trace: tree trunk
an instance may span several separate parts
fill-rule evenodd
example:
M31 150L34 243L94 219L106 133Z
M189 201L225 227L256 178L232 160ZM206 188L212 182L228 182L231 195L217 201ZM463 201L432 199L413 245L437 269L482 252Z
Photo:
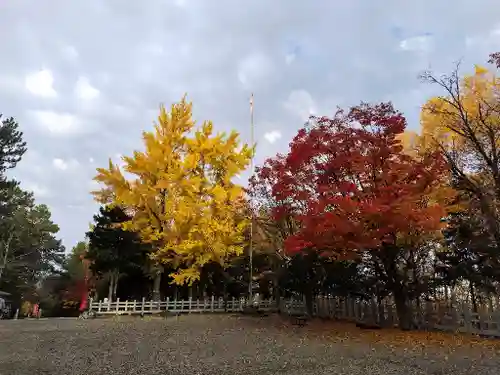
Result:
M115 275L116 274L112 273L111 272L110 277L108 289L108 301L110 301L110 303L113 299L114 283L114 279Z
M117 270L114 275L113 295L113 300L116 300L117 293L117 289L119 278L119 274Z
M159 301L160 299L160 293L161 277L162 275L161 271L157 271L155 275L153 286L153 300L155 301Z
M227 281L228 280L224 279L223 286L223 295L224 307L224 311L227 312L227 303L228 299L227 288Z
M383 299L379 297L381 296L378 294L377 293L376 298L377 309L378 319L379 325L383 327L387 326L387 323L385 317L385 310L383 302Z
M2 262L0 265L0 280L2 279L3 273L5 268L6 268L8 256L10 249L10 242L12 241L13 237L13 231L10 236L8 238L4 243L4 250Z
M278 314L281 314L281 295L280 290L278 284L279 283L275 280L273 287L273 293L275 301Z
M306 288L305 294L304 295L305 299L306 309L308 315L311 316L313 315L313 311L314 297L311 288Z
M470 281L469 280L470 288L471 300L474 313L478 311L477 300L474 286L472 282Z
M399 324L399 328L402 330L410 330L412 327L412 318L411 309L408 303L408 300L404 293L400 292L394 293L394 296Z
M276 270L276 267L274 273L272 280L273 282L273 296L275 300L276 305L278 314L281 314L281 297L280 282L282 275L283 269L283 265L279 264Z

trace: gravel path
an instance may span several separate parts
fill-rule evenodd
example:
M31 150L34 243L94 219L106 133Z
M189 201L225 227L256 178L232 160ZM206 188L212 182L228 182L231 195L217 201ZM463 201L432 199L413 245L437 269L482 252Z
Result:
M483 375L500 373L500 356L495 343L465 344L460 342L454 346L445 340L421 345L411 335L407 346L400 344L401 336L369 333L351 328L346 332L326 323L317 322L302 328L293 327L275 317L255 318L239 316L192 315L177 317L144 319L127 317L94 320L52 319L36 321L0 321L0 375L29 375L43 374L60 375L97 374L114 375L143 374L216 375L277 374L296 375L347 374L352 375L429 374L468 374Z

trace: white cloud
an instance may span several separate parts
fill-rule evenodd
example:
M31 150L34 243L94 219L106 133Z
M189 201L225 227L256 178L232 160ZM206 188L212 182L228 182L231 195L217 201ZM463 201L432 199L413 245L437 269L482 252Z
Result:
M77 117L72 114L68 113L63 113L47 110L39 110L35 111L30 112L39 127L53 135L73 135L80 132L81 128Z
M269 143L273 144L279 139L283 136L282 135L278 130L274 130L270 132L266 132L264 135L264 137Z
M311 115L317 114L317 106L314 100L309 92L305 90L293 90L289 95L287 99L284 104L284 107L289 111L300 118L303 121L307 121Z
M50 196L50 193L48 189L36 183L29 182L27 183L23 183L23 188L34 193L36 199L37 198L45 198Z
M29 91L34 95L46 98L50 98L57 97L57 93L53 86L54 79L51 71L46 69L40 71L35 73L29 74L25 77L25 88Z
M89 163L94 163L95 162L94 158L91 157L87 160L89 160Z
M480 34L469 35L465 37L465 44L467 48L473 48L477 47L486 49L491 48L493 52L497 49L500 42L500 23L489 30L489 32Z
M238 79L242 85L246 89L254 88L264 82L267 77L269 77L272 71L272 63L270 59L265 55L261 53L257 53L246 56L243 60L239 62L238 67Z
M79 162L75 159L71 159L67 161L63 159L59 158L55 158L54 160L53 158L52 164L55 168L60 170L65 171L69 169L73 169L79 166Z
M54 167L61 170L65 170L68 168L68 164L62 159L58 158L54 158L56 159L53 159L52 163Z
M401 41L399 45L402 50L409 51L429 52L431 50L432 46L433 39L431 35L421 35L405 39Z
M100 96L100 91L96 88L90 84L89 79L86 77L79 77L75 87L75 94L79 99L84 100L90 100L95 99Z
M69 209L76 210L80 210L85 208L85 206L84 205L74 204L70 204L66 206Z

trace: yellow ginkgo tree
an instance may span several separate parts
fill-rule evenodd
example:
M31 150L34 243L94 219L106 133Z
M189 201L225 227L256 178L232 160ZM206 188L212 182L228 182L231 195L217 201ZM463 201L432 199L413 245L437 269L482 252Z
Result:
M439 79L429 74L424 77L432 83L439 85L444 91L443 95L429 99L422 108L421 117L421 130L419 145L422 149L439 149L446 158L452 172L455 187L469 196L483 216L485 226L498 245L500 245L500 101L500 79L493 71L477 65L473 74L460 77L457 69L450 75Z
M249 223L244 214L244 189L233 181L235 177L247 168L254 151L254 147L241 143L237 132L214 134L212 123L208 121L196 128L192 116L192 104L183 99L172 106L169 113L163 106L153 132L143 132L145 151L135 151L132 157L123 157L123 170L134 177L128 179L119 167L110 160L108 168L99 168L95 180L102 184L102 189L93 193L98 202L123 206L131 213L132 219L124 224L124 228L138 232L144 241L153 245L152 259L161 264L168 265L177 270L171 275L175 284L191 284L199 278L201 267L210 262L217 262L223 266L231 257L243 254L245 229Z

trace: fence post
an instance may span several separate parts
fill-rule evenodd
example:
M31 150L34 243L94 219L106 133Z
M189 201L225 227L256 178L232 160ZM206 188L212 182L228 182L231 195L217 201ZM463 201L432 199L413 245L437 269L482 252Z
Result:
M211 312L214 312L214 297L212 294L211 301Z
M142 298L141 314L144 315L145 309L145 297Z
M189 313L191 313L192 299L192 297L189 297L189 303L188 307Z
M129 312L128 311L128 300L126 300L125 303L125 313Z
M111 299L108 299L107 313L108 312L111 310Z
M101 313L102 307L102 301L99 301L98 306L98 313Z
M137 305L137 300L134 299L133 309L133 313L135 313L137 309L136 307Z
M168 312L169 310L169 301L170 301L168 296L167 295L166 302L165 311Z
M116 300L116 315L118 315L119 308L119 304L120 300L118 297Z

